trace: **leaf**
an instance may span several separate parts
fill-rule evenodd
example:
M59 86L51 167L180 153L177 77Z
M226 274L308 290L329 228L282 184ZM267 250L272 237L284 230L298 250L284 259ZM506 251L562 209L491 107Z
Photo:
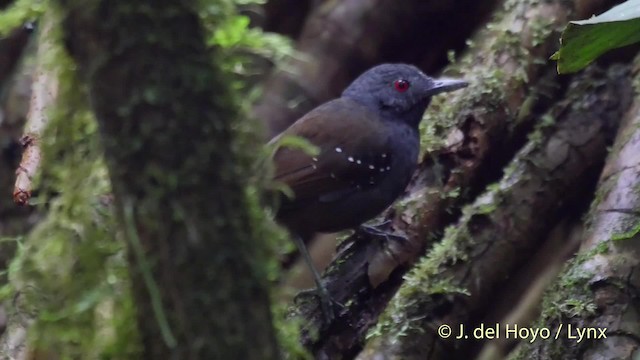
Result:
M558 61L557 68L560 74L575 72L585 67L607 51L632 44L640 40L640 0L628 0L604 13L586 20L578 21L571 21L564 30L561 39L561 47L550 59Z
M287 147L300 149L308 155L311 156L316 156L320 153L320 149L316 146L311 143L306 139L298 136L292 135L287 135L278 138L271 142L270 142L269 146L273 146L274 151L281 147Z
M229 48L240 44L246 36L250 21L248 17L244 16L235 16L230 18L220 26L220 28L214 32L212 39L210 39L209 45L215 44L224 48Z
M47 6L43 1L31 0L16 0L18 1L9 2L10 5L0 10L0 38L5 36L18 27L28 21L34 20L38 18L43 14L47 7Z

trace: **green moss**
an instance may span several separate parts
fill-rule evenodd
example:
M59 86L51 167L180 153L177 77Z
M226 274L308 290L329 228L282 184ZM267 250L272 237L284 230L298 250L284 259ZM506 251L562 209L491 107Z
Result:
M9 7L0 11L0 37L3 37L15 29L21 26L28 21L34 21L42 15L47 7L48 2L43 0L16 0L11 3Z
M535 129L527 135L528 141L529 142L528 146L532 147L536 147L541 145L547 138L547 133L555 127L556 121L554 117L549 113L544 114L536 125Z
M459 197L461 193L461 191L460 187L456 187L456 188L450 190L446 192L441 193L441 198L443 199L452 198L454 199Z
M593 278L594 274L585 270L581 265L590 260L595 256L608 253L610 244L609 240L600 243L590 250L579 254L566 265L564 270L559 278L547 291L543 299L541 316L539 320L541 324L550 324L556 322L560 322L566 318L592 315L596 309L591 296L590 285Z
M589 316L595 314L597 307L593 301L589 299L585 300L579 299L566 299L562 302L557 304L556 305L559 311L565 316L570 318L577 317L584 317Z
M198 0L198 13L207 32L207 44L217 49L217 57L212 60L228 74L233 74L233 102L242 109L243 114L249 114L251 105L261 94L260 89L252 85L252 77L265 71L261 66L265 59L273 63L279 64L291 56L293 52L290 40L280 35L265 33L258 28L250 28L246 17L237 15L237 5L257 4L265 1L259 0L226 0L222 1ZM235 153L251 168L248 172L244 169L240 170L243 174L248 173L254 176L249 180L248 197L248 205L253 221L255 238L261 238L264 245L261 263L266 265L269 279L275 289L280 278L280 260L283 254L291 253L294 247L286 232L274 223L265 213L262 206L262 189L273 188L271 160L273 149L265 147L258 149L258 154L247 152L263 142L260 132L262 125L255 118L235 123L236 136ZM280 303L277 296L272 296L273 302L272 310L274 325L283 354L292 359L310 359L311 355L302 347L299 338L301 326L300 320L288 314L288 304ZM315 149L290 137L282 140L289 146L299 146L313 153Z
M494 201L480 205L476 210L477 214L485 215L494 212L497 208L499 204L498 202L492 202Z
M548 41L550 36L556 31L560 31L562 24L556 22L551 18L543 18L539 17L534 19L531 23L531 30L533 38L532 43L534 47L541 45ZM548 59L541 59L546 63Z
M373 337L384 333L388 337L395 338L401 336L409 331L424 331L422 321L423 315L429 312L429 307L437 306L436 296L469 296L468 290L459 284L457 279L444 275L454 264L469 261L469 252L473 245L474 239L468 228L469 221L478 216L489 216L502 201L502 193L499 184L490 185L490 191L470 205L462 209L462 217L456 225L447 227L441 242L435 244L428 254L407 274L403 285L379 320L378 325L369 332L368 336Z
M542 116L538 126L541 129L549 128L555 125L556 124L556 120L551 114L547 113Z
M449 278L443 278L441 273L445 266L461 261L466 261L468 255L466 251L468 244L473 240L465 226L451 226L446 229L442 242L436 244L426 257L421 260L405 277L405 281L403 285L379 320L377 325L369 332L368 337L373 337L377 334L384 334L394 337L399 337L411 330L422 331L420 317L413 317L412 314L424 314L423 307L429 303L429 299L434 295L468 295L468 291L456 284L454 280Z
M274 321L274 327L276 330L278 341L285 353L287 359L294 359L298 360L309 359L313 359L312 355L303 347L299 339L302 327L301 318L292 316L288 316L288 307L284 304L280 304L276 302L273 307Z
M427 153L434 151L444 146L449 131L455 126L460 126L465 119L469 109L475 108L477 115L493 111L502 105L505 97L504 86L506 75L503 71L497 69L484 71L475 75L467 89L461 91L455 101L449 101L444 95L434 98L420 125L421 147Z
M522 46L521 34L514 32L508 28L504 29L503 31L499 31L499 27L495 25L495 29L501 33L496 37L491 50L500 51L509 54L513 58L521 60L527 55L525 50Z
M542 310L540 322L544 324L548 324L560 322L564 319L589 315L593 314L595 307L592 300L589 296L589 285L594 274L584 272L580 265L588 258L592 256L582 256L571 261L566 270L547 292L542 303ZM594 255L595 251L589 254Z
M623 233L614 234L611 239L615 241L624 240L629 240L635 238L640 232L640 223L635 222L637 223L633 226L633 228L628 231L622 232Z
M349 240L354 233L354 231L352 230L347 230L334 234L335 238L336 249L340 249L346 245L348 245L347 241ZM340 264L346 261L346 259L338 258L334 258L334 261L337 261L336 265ZM292 250L296 250L293 247L292 241L288 241L288 243L292 244ZM327 271L331 270L334 268L329 268L325 270Z
M52 46L52 50L38 61L48 66L51 74L58 75L59 82L58 101L51 111L48 126L42 138L43 164L41 180L36 185L42 195L33 200L47 210L45 218L25 237L10 267L9 275L10 281L9 287L13 292L32 293L27 298L28 306L33 308L36 321L30 333L30 339L36 347L52 351L64 358L82 358L84 354L107 358L137 358L139 347L134 318L134 308L129 292L128 270L123 244L113 223L109 207L101 201L101 196L110 193L110 186L97 133L97 125L88 107L83 86L76 81L73 65L58 46ZM57 30L45 35L52 44L58 44L60 34ZM56 21L48 17L40 21L42 29L46 21Z
M503 6L504 12L510 12L514 10L516 6L533 5L538 4L540 0L509 0L505 1Z
M436 97L430 106L421 124L421 146L427 153L442 147L450 129L455 126L459 126L465 120L471 108L478 115L495 111L508 109L505 103L505 84L514 87L518 82L522 84L528 83L527 69L533 64L545 65L546 60L531 56L522 45L522 35L509 29L510 23L504 24L505 15L513 10L516 6L525 8L535 6L538 0L510 0L505 3L504 10L498 12L493 19L476 38L483 39L490 39L491 43L479 54L474 50L477 46L473 40L468 40L468 54L460 59L459 63L450 65L447 72L460 73L462 69L473 69L470 87L460 92L455 101L447 101L444 96ZM533 46L537 46L546 41L553 34L552 19L537 17L532 19L531 23L533 34ZM477 60L477 55L498 59L502 53L519 63L516 73L505 73L500 66L490 66L477 65L485 62ZM449 53L450 62L454 59L454 53ZM518 121L517 115L513 120ZM515 114L506 114L510 117Z

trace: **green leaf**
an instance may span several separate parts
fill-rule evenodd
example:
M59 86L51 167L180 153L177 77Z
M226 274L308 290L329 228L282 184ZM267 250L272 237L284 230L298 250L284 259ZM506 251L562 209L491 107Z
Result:
M320 149L316 146L311 143L306 139L298 136L290 135L286 135L278 138L273 142L268 145L273 147L274 151L281 147L287 147L300 149L308 155L311 156L316 156L320 153Z
M230 18L214 33L209 45L216 44L224 48L232 47L240 44L245 37L249 26L250 21L248 17L244 16L236 16Z
M10 2L10 5L4 9L0 10L0 37L4 37L12 31L25 23L26 21L35 20L41 16L46 9L47 5L42 2L44 1L36 0L18 0L16 1Z
M640 41L640 0L628 0L604 13L586 20L570 22L563 32L561 40L562 45L559 51L552 55L551 60L558 60L557 69L560 74L575 72L585 67L607 51Z

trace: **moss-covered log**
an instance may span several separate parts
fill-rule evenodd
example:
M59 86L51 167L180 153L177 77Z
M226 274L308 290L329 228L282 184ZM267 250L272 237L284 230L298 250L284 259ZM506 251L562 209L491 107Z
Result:
M628 71L616 68L606 73L595 70L575 80L569 88L567 99L553 108L530 137L530 141L516 156L499 183L493 185L472 204L463 210L463 215L457 224L448 228L442 241L406 277L405 282L381 318L373 340L369 342L359 359L447 359L457 352L457 358L465 358L465 351L475 337L470 333L476 325L474 316L485 313L495 292L508 284L509 276L529 258L538 241L545 235L571 199L588 193L590 176L601 166L607 150L607 145L613 137L620 118L629 105L632 93ZM450 327L451 333L442 337L441 326ZM460 338L459 330L461 325L470 332Z
M524 342L510 358L515 359L635 359L640 349L640 308L639 299L640 279L637 274L640 264L640 197L638 182L640 170L640 101L636 91L634 104L624 117L623 124L601 175L597 193L587 223L591 225L582 240L581 252L546 294L541 316L533 328L549 328L555 338L532 342ZM636 73L636 83L640 78Z
M64 41L68 51L77 63L80 73L87 82L92 106L98 120L115 197L116 209L120 225L127 241L144 355L145 359L274 359L278 357L272 326L263 260L264 254L254 223L255 208L246 191L250 154L255 151L246 139L242 140L238 130L238 114L230 91L231 80L212 64L212 52L205 47L204 35L193 2L153 1L91 1L59 0L63 10Z

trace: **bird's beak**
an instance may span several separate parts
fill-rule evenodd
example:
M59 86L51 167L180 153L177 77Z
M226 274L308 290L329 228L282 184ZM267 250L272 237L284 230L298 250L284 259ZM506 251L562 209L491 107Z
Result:
M428 96L432 96L441 93L448 92L463 88L468 86L469 84L467 81L459 79L441 78L434 80L432 87L428 90Z

